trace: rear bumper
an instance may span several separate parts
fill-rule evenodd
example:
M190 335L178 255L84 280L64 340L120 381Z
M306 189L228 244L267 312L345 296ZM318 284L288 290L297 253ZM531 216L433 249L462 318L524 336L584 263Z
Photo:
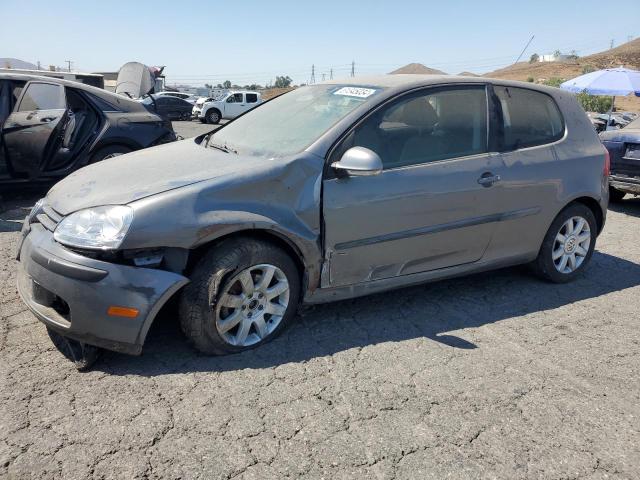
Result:
M640 177L631 177L619 175L612 174L609 178L609 185L617 189L626 193L630 193L640 195Z
M68 250L55 242L51 233L39 224L34 224L23 230L24 239L19 251L18 290L23 301L39 320L64 336L99 347L130 354L140 354L147 332L159 310L173 294L189 281L183 276L170 272L109 263L84 257ZM130 318L108 315L108 310L111 305L138 309L137 317Z

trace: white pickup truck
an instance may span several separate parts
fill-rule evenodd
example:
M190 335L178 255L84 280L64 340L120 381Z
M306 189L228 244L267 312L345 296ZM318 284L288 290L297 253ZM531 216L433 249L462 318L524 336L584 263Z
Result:
M222 119L232 119L253 108L262 102L260 93L253 91L234 91L227 93L219 99L205 102L201 105L197 104L193 107L192 114L192 118L197 118L204 123L217 124Z

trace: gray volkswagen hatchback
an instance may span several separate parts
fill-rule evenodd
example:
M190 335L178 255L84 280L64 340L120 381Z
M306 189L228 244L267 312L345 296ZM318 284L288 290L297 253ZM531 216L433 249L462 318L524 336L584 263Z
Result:
M125 155L83 168L55 185L25 219L20 250L19 290L25 303L82 366L98 347L139 355L154 317L172 296L179 296L179 315L183 333L199 351L210 354L232 353L255 347L275 337L294 318L298 304L328 302L505 266L529 263L547 281L570 282L586 268L604 224L608 199L608 155L574 96L561 90L517 82L445 76L393 75L324 83L300 88L266 103L207 135Z

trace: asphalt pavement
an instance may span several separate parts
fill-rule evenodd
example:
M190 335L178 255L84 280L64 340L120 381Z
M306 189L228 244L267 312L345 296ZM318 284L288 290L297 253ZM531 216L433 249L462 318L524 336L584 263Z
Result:
M294 325L272 343L252 351L228 357L202 357L188 347L177 325L175 308L165 309L150 331L142 357L106 353L89 373L80 373L53 348L44 328L17 298L14 254L21 218L42 192L17 191L4 195L0 223L0 478L91 478L252 479L287 478L460 479L479 478L520 479L640 479L640 198L613 207L589 268L581 278L568 285L551 285L531 276L526 268L513 268L330 304L302 309ZM193 122L177 122L177 132L207 131L208 127Z

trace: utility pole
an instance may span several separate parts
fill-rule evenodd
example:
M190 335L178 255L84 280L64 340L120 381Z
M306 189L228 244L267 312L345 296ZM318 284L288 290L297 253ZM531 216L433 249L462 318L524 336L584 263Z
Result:
M315 65L312 65L311 75L310 84L314 84L315 82Z
M532 36L527 43L522 51L519 56L514 63L514 64L518 63L518 62L521 58L533 40L535 36L536 35L532 35Z
M614 47L614 39L611 39L610 45L610 49L613 49Z
M352 61L351 70L351 77L354 77L355 75L355 61Z
M71 64L74 63L70 60L65 60L65 61L68 65L68 72L71 72Z
M330 72L330 80L334 79L333 78L333 70L331 67Z

